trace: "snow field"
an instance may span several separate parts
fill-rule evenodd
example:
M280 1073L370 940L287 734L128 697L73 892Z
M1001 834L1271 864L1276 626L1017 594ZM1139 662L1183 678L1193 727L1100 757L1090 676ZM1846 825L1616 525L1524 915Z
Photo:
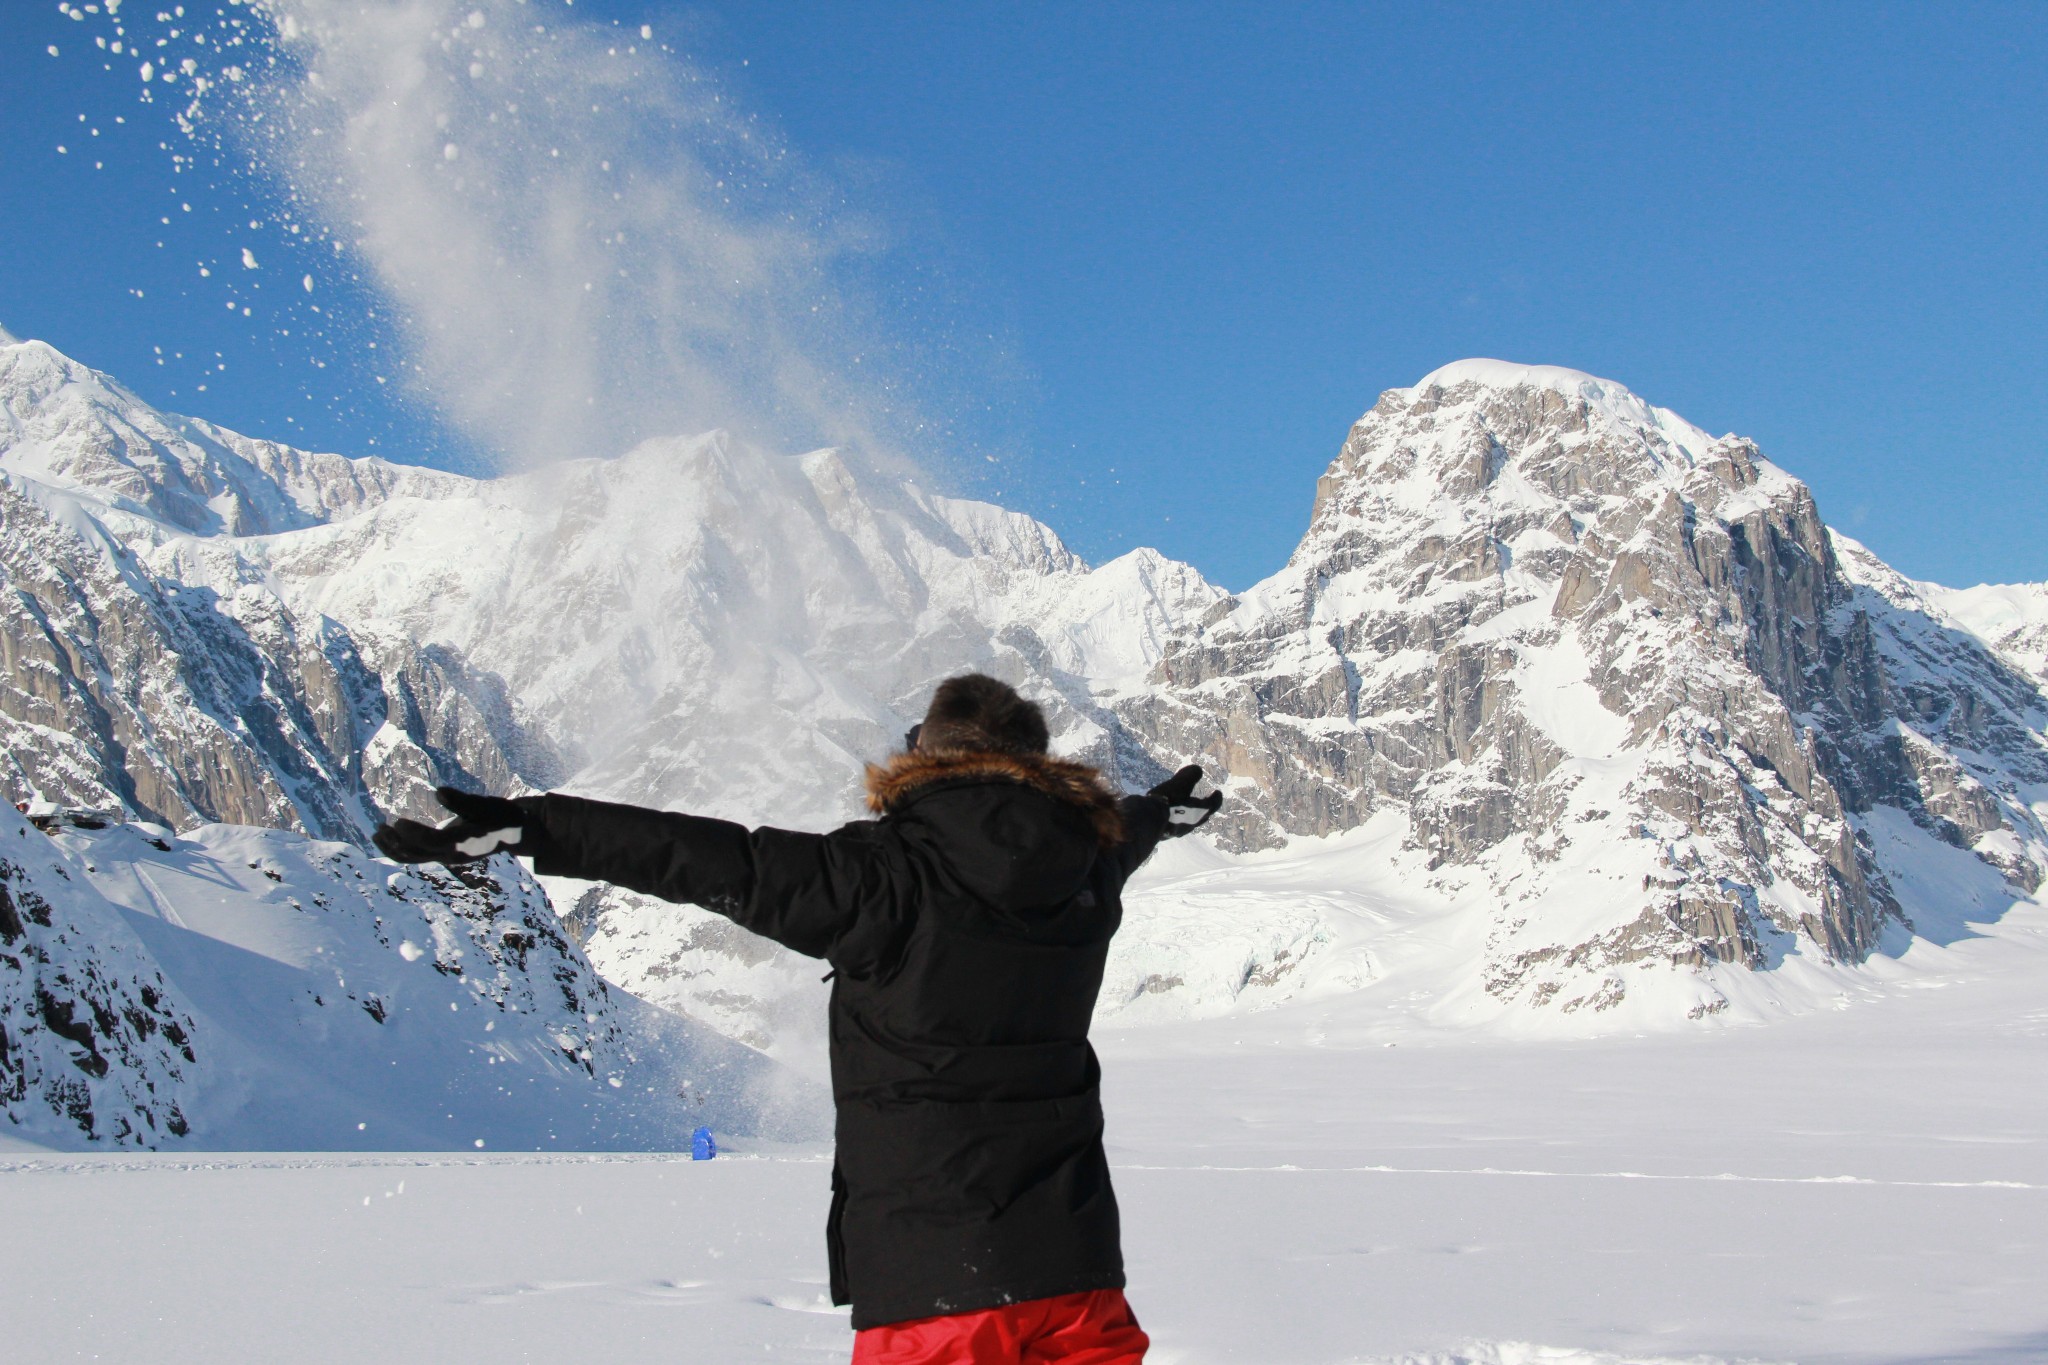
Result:
M1441 1029L1352 993L1174 1026L1101 1029L1112 1160L1123 1205L1133 1302L1155 1341L1155 1365L1705 1365L1790 1361L1805 1365L2018 1365L2048 1354L2048 924L2017 915L1957 943L1888 994L1755 1026L1593 1039L1519 1040ZM0 1162L0 1277L18 1359L349 1360L844 1361L851 1344L844 1317L824 1303L825 1149L746 1144L709 1164L655 1156L20 1156Z
M827 1168L822 1159L417 1159L316 1158L200 1164L155 1158L104 1159L7 1172L5 1267L15 1359L209 1361L844 1361L851 1343L844 1313L826 1304L821 1238ZM1125 1169L1118 1176L1126 1211L1133 1301L1155 1340L1156 1365L1210 1362L1607 1365L1611 1361L2038 1361L2045 1195L1881 1187L1680 1185L1366 1173Z

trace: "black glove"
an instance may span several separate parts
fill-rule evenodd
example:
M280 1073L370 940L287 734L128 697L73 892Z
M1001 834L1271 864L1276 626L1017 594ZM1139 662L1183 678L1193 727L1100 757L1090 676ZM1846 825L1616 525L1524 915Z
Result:
M466 792L446 786L435 789L438 801L458 818L438 828L405 817L383 825L373 832L373 842L385 856L402 863L435 862L453 864L473 861L496 852L534 853L539 830L528 828L535 822L518 801Z
M1148 795L1164 799L1169 806L1167 823L1161 837L1180 837L1201 826L1219 809L1223 801L1223 795L1219 788L1200 798L1194 795L1194 788L1204 779L1203 769L1197 765L1189 765L1178 771L1172 778L1150 790Z

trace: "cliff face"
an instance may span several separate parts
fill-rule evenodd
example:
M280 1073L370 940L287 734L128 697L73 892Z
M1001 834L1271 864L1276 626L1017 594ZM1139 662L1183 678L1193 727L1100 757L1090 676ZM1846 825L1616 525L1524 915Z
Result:
M1283 572L1202 620L1166 652L1150 693L1118 704L1126 725L1163 753L1217 764L1240 799L1223 837L1243 849L1350 828L1390 803L1410 812L1409 839L1442 868L1472 868L1492 880L1502 906L1484 970L1493 994L1572 1009L1617 1001L1632 962L1772 964L1801 935L1837 959L1860 960L1904 913L1862 822L1876 808L1894 808L1946 841L1973 850L2030 892L2048 865L2038 806L2048 777L2043 701L2035 683L1968 634L1937 621L1914 591L1863 552L1837 548L1806 489L1739 437L1714 438L1608 382L1566 370L1466 361L1383 397L1355 426L1319 486L1310 530Z

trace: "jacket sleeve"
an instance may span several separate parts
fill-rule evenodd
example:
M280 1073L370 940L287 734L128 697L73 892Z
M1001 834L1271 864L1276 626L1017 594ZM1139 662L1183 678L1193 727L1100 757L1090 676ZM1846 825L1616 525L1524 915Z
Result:
M826 958L856 976L877 970L900 943L907 929L913 874L900 848L871 822L857 823L826 835L765 828L751 830L734 822L553 794L520 799L539 835L529 835L537 873L608 882L666 900L697 904L806 956Z
M1127 880L1146 861L1162 839L1167 826L1169 806L1165 798L1149 795L1126 795L1118 802L1125 833L1124 840L1109 854L1120 866L1123 879Z

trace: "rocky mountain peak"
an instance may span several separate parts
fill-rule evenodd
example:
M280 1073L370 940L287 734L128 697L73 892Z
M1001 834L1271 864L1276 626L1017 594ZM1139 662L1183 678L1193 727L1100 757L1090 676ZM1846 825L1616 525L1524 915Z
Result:
M1718 441L1670 411L1656 408L1620 386L1573 370L1475 359L1443 367L1411 388L1390 390L1358 421L1320 485L1310 541L1326 515L1405 513L1409 519L1438 510L1445 499L1480 499L1487 510L1520 520L1560 502L1583 514L1597 515L1602 498L1631 496L1647 483L1680 490L1699 471L1734 488L1753 485L1761 475L1754 446L1733 437Z
M1168 752L1225 768L1239 801L1224 837L1245 848L1345 830L1393 807L1437 866L1491 878L1504 906L1484 971L1496 996L1595 1009L1619 1001L1643 963L1764 965L1805 943L1827 956L1858 960L1907 917L1868 829L1890 809L2030 889L2048 866L2048 846L2027 791L2048 769L2037 695L2029 681L1960 630L1928 640L1910 621L1921 604L1874 595L1843 568L1809 491L1740 437L1716 438L1610 382L1569 370L1467 360L1388 393L1356 424L1321 482L1311 527L1283 571L1179 636L1153 675L1159 691L1123 707L1130 726ZM1912 690L1965 675L1986 680L1978 702L1962 682Z

